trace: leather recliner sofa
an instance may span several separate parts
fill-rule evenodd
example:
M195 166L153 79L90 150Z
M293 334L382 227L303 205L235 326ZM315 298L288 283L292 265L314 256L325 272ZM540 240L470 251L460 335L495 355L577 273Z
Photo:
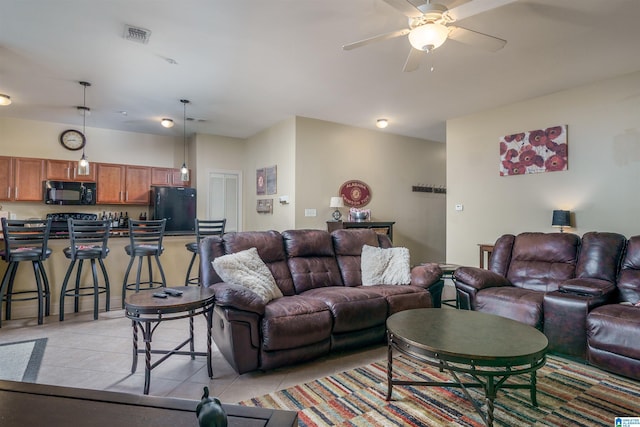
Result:
M549 351L583 359L605 370L640 379L640 307L633 307L640 299L640 235L628 239L616 233L589 232L580 237L567 233L523 233L517 236L504 235L497 240L487 270L471 267L460 267L454 274L459 301L461 308L481 311L496 314L526 323L543 331L549 340Z
M257 369L268 370L321 357L332 351L356 348L385 341L386 318L396 312L409 309L439 306L443 283L440 270L436 264L421 265L411 269L411 285L386 285L362 286L360 264L363 245L386 248L392 247L389 238L369 229L335 230L332 234L322 230L305 230L240 232L204 238L200 247L200 269L203 286L215 288L215 302L212 336L217 346L226 359L239 374ZM222 282L211 265L216 257L241 251L256 247L260 257L268 267L284 296L266 303L253 292L242 286Z

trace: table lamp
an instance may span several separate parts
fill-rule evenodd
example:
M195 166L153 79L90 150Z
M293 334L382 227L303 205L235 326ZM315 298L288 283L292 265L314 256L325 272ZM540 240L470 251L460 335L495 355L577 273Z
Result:
M344 204L343 199L340 195L339 197L331 197L330 202L330 208L336 208L334 212L333 211L332 216L335 221L339 221L341 219L342 215L339 209L340 208L344 207Z
M563 232L563 227L571 227L570 220L570 211L566 210L554 210L552 217L552 227L560 227L560 232Z

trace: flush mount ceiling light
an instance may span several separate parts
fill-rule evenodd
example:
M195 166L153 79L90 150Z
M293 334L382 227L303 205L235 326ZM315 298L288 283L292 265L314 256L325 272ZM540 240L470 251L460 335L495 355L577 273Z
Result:
M174 126L174 122L172 119L168 118L163 118L161 121L161 125L166 128L171 128Z
M376 126L381 129L383 129L387 127L388 125L388 119L383 118L376 120Z
M0 94L0 105L3 106L7 106L11 104L12 103L11 98L10 96L4 94Z

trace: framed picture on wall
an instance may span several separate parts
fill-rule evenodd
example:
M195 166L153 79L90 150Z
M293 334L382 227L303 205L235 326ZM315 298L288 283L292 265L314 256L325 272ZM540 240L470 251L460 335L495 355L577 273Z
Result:
M256 170L256 194L259 195L265 195L267 186L266 185L266 172L265 168L261 168Z
M560 171L565 171L568 167L568 152L567 125L560 125L542 129L532 130L504 136L499 139L500 157L499 172L501 176L507 176L538 173Z
M266 182L266 194L268 195L277 194L277 169L276 165L269 167L265 168Z

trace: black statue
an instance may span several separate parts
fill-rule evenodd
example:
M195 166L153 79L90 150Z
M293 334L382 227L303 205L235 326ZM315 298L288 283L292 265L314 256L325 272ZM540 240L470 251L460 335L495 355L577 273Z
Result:
M199 427L227 427L227 416L219 399L209 397L209 389L205 386L201 402L197 405L196 412L199 422Z

